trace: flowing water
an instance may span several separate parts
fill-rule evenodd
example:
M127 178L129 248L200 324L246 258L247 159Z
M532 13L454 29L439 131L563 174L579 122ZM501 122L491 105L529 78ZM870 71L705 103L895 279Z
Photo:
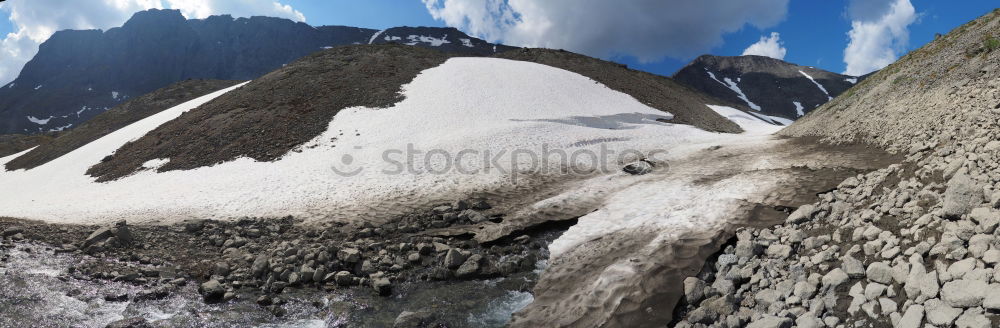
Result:
M366 288L355 287L328 292L312 289L288 289L279 296L289 302L283 306L287 314L279 318L254 302L260 294L252 290L241 291L239 299L223 304L204 304L194 283L190 283L161 300L130 302L107 302L103 297L108 294L136 294L144 289L125 283L118 282L77 280L66 274L79 255L55 254L44 246L33 244L18 244L0 249L0 258L7 258L0 265L0 327L102 327L119 319L141 317L156 326L169 327L391 327L397 315L403 311L430 311L443 321L457 327L503 327L509 320L512 314L534 300L529 291L540 270L506 278L473 281L416 283L397 286L391 297L381 297Z

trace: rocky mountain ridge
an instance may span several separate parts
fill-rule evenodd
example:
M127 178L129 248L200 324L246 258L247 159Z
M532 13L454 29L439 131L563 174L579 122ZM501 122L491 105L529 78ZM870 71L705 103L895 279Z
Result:
M702 55L673 75L673 80L717 98L740 104L747 109L758 111L764 114L796 119L838 96L862 80L864 78L838 74L807 66L801 66L772 58L752 55L728 57L724 56Z
M205 19L185 19L178 10L153 10L137 13L121 27L106 30L66 30L57 32L40 46L38 54L27 63L16 80L0 88L0 134L20 133L25 134L64 130L77 125L129 99L186 79L251 80L311 53L339 45L395 42L469 55L488 55L513 48L494 44L468 36L454 28L400 27L381 31L363 28L339 26L314 26L285 19L266 17L234 18L228 15L212 16Z

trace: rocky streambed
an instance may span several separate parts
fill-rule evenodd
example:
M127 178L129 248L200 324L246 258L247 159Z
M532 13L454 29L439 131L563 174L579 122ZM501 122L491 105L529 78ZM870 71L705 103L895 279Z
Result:
M132 225L122 222L106 226L54 225L14 219L0 219L0 280L6 288L0 292L0 308L5 312L0 326L14 326L25 323L47 326L182 326L241 326L402 327L435 326L458 327L497 327L505 325L513 313L532 301L531 291L548 255L546 246L566 228L558 225L519 233L491 244L479 244L469 236L434 236L432 231L503 218L481 200L445 203L426 213L409 215L386 225L301 222L291 217L226 221L192 220L172 225Z

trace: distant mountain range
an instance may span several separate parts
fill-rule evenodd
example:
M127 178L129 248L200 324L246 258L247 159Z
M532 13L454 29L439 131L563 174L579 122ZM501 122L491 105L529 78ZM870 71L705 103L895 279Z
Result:
M267 17L235 18L229 15L213 16L203 19L185 19L178 10L150 10L137 13L121 27L107 30L66 30L58 32L40 46L38 54L27 63L16 80L0 88L0 133L35 133L57 131L71 128L127 100L186 79L250 80L281 67L301 57L323 49L340 45L393 42L432 48L465 55L490 55L514 48L490 43L469 36L453 28L399 27L381 31L362 28L338 26L314 26L285 19Z
M730 57L702 55L672 76L678 82L717 98L744 105L748 109L758 111L764 114L794 119L802 116L844 92L865 78L838 74L807 66L802 66L763 56L736 56Z
M227 15L209 17L205 19L185 19L178 10L153 10L137 13L121 27L107 30L66 30L57 32L40 46L38 54L27 63L16 80L0 88L0 134L32 134L61 131L72 128L128 100L187 79L252 80L316 51L344 45L395 43L429 48L460 56L492 56L517 48L488 42L468 35L454 28L420 27L398 27L382 30L340 26L314 26L285 19L266 17L237 18ZM844 92L861 79L759 56L724 57L703 55L671 77L676 82L752 113L795 119Z

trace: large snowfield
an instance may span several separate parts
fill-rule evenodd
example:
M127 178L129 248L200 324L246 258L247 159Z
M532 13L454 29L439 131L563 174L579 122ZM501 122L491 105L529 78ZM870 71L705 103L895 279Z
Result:
M562 149L568 153L584 150L599 152L602 146L616 152L666 150L659 160L672 160L714 144L746 141L773 132L777 127L739 120L751 132L741 135L710 133L690 126L657 122L671 116L575 73L534 63L484 58L455 58L436 68L426 70L404 88L405 100L388 109L348 108L336 115L326 132L276 162L259 162L246 158L194 170L157 173L154 168L170 159L147 162L150 169L110 183L98 183L84 173L87 169L129 141L137 139L158 126L236 87L222 90L165 111L131 125L35 169L0 173L0 215L64 223L98 223L121 219L143 222L167 222L192 218L219 219L292 215L312 219L344 219L345 210L400 199L431 199L499 188L511 182L510 167L523 168L532 162L529 155L512 151L519 148L539 154L545 149ZM465 150L461 159L463 173L452 170L442 174L411 172L395 173L408 147L422 151L413 163L418 169L447 168L444 152L453 157ZM485 154L504 153L488 172L483 171ZM436 152L423 167L425 155L432 150ZM2 165L20 154L0 159ZM593 162L580 155L580 162Z

